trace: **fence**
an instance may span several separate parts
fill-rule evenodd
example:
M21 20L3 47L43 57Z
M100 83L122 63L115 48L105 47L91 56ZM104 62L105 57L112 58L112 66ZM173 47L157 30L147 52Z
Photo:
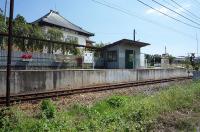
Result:
M19 51L13 51L12 56L12 62L11 64L12 68L17 69L47 69L52 68L50 69L65 68L77 68L78 66L78 61L79 59L81 60L80 64L82 62L82 58L78 56L68 55L59 55L44 53L25 52ZM0 50L0 68L3 69L6 67L7 61L7 51L5 50ZM31 56L29 59L28 56L32 55ZM27 57L25 57L26 55Z
M95 49L94 47L80 45L72 43L53 41L24 37L15 36L13 40L12 57L12 61L11 63L12 69L18 69L22 70L27 69L62 69L75 68L73 69L80 68L84 68L84 66L82 63L83 58L82 55L84 50L88 50ZM5 69L7 64L7 51L6 49L7 45L6 41L7 37L8 36L4 34L0 34L0 38L1 37L3 41L0 42L0 69ZM91 69L92 64L86 67Z

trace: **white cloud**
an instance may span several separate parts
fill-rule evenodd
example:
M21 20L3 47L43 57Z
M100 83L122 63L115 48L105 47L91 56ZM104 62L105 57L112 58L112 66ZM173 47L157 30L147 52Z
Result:
M155 9L150 9L146 10L146 12L145 13L149 15L151 14L154 15L162 15L162 14L158 12L159 11L161 12L166 14L170 14L170 15L175 17L176 15L177 17L177 14L172 12L173 11L171 11L164 7L157 7L156 9L155 7L156 10L153 10ZM172 9L178 13L181 14L186 11L182 8L188 9L186 10L190 9L191 5L191 4L184 3L183 5L182 3L182 7L184 8L179 7L175 9L169 6L166 7L170 7L168 8ZM158 11L156 11L157 10L158 10Z

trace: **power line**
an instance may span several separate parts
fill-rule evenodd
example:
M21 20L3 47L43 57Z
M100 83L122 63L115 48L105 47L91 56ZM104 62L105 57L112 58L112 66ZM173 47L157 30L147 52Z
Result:
M167 14L162 12L163 11L158 11L160 10L156 9L149 5L145 3L140 0L137 0L137 1L150 8L168 17L176 21L188 26L191 27L198 29L200 29L199 27L192 25L188 23L182 21Z
M184 14L189 16L197 20L198 22L200 20L200 19L199 19L192 14L188 12L183 8L182 7L178 7L179 8L185 10L183 12ZM166 0L163 0L163 2L164 2L172 7L174 7L176 10L177 8L177 6L174 5Z
M171 6L175 8L178 8L166 0L163 0L164 2Z
M144 18L140 16L135 15L129 12L132 12L126 9L124 10L122 10L122 7L121 9L119 5L118 8L111 5L109 5L113 3L111 3L105 2L108 4L106 4L102 2L100 2L96 0L90 0L93 2L97 4L105 6L112 9L123 13L132 17L136 17L138 19L152 24L159 27L167 29L182 35L187 37L191 39L196 39L195 37L191 35L178 30L173 28L159 23L148 19Z
M154 0L152 0L152 1L165 8L171 11L172 12L173 12L178 15L190 21L191 22L196 23L194 24L200 25L200 24L194 21L189 18L184 16L184 15L181 14L176 11L175 11L172 9Z
M200 17L199 17L187 9L186 9L178 3L176 1L172 0L169 1L171 1L181 8L183 9L192 15L200 20ZM195 0L195 1L196 1L197 0Z
M200 5L200 2L197 0L192 0L194 1Z

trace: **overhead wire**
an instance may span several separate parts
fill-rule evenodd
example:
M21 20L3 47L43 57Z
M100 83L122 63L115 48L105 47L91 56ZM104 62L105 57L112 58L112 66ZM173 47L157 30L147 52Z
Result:
M200 5L200 1L196 0L192 0L194 1L198 4Z
M189 13L200 20L200 17L190 11L182 6L177 2L173 0L169 0L178 6L183 9L187 12Z
M174 20L187 26L192 27L198 29L200 29L200 27L195 26L188 23L182 21L178 19L163 12L151 6L140 0L137 0L137 1L146 6L160 13L161 14L162 14Z
M189 18L181 14L176 11L175 11L172 9L160 3L155 0L152 0L153 2L161 6L161 7L165 7L164 8L169 10L174 13L188 20L189 21L198 25L200 25L200 23L196 22Z
M183 14L187 15L198 21L200 20L200 19L199 19L192 14L185 10L186 9L179 6L177 8L177 4L176 6L168 1L166 0L161 0L170 6L176 9L178 9L179 8L183 10Z
M150 23L156 26L167 29L168 30L170 30L177 33L187 37L191 39L196 39L195 37L191 35L178 30L168 26L158 23L158 22L147 19L140 16L139 16L132 14L130 10L124 9L119 6L118 7L114 6L111 6L115 4L113 4L108 2L104 3L106 2L103 3L101 0L101 2L96 0L90 0L93 2L100 5L105 6L112 9L120 12L133 17L143 21L146 22Z

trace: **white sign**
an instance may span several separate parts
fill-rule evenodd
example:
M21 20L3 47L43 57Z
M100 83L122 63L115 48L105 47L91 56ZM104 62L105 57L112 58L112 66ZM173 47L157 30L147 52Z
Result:
M147 66L147 60L145 58L145 54L140 54L140 67L142 68L146 68Z
M85 53L84 51L84 63L93 63L94 61L93 53L91 52L86 51Z

